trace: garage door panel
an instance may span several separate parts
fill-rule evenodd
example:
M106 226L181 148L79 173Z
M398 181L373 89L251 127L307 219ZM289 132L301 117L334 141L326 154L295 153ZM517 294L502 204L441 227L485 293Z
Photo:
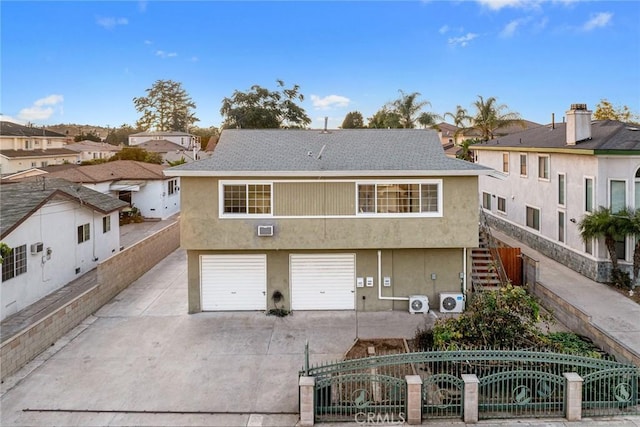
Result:
M355 254L297 254L291 255L290 262L291 283L292 291L292 309L297 310L350 310L354 309Z
M201 260L201 299L203 311L266 310L266 255L202 255Z

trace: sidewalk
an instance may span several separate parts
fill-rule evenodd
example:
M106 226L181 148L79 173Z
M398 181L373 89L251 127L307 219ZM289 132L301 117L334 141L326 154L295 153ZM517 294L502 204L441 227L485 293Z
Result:
M95 268L82 275L63 287L55 291L20 311L5 319L0 324L0 343L12 337L17 333L40 320L91 288L95 285L97 276ZM138 242L178 220L179 213L165 220L127 224L120 227L120 244L124 249Z
M574 307L589 316L591 324L600 330L607 337L619 343L635 356L636 360L640 360L640 305L622 295L605 284L593 281L499 231L492 229L492 235L497 239L512 247L519 247L524 254L538 261L538 279L539 285L549 290Z

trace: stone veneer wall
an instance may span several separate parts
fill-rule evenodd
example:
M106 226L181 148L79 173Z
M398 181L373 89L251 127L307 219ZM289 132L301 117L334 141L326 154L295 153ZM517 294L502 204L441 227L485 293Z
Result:
M599 282L605 282L609 281L611 268L610 262L596 261L592 260L556 243L550 241L535 233L530 232L521 227L505 221L490 214L486 214L487 221L491 227L501 231L546 256L555 260L581 274L586 277ZM632 273L632 266L620 264L619 269Z
M180 241L179 221L158 231L145 239L98 264L96 285L54 312L2 343L0 350L0 379L4 379L18 370L100 308L168 255L179 247Z

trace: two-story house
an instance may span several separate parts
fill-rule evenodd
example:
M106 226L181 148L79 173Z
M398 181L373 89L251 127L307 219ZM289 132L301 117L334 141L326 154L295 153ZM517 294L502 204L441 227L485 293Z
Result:
M83 140L78 142L67 144L65 148L79 153L79 162L95 160L107 160L120 151L122 147L106 143L87 140Z
M609 279L610 263L603 239L583 242L577 225L584 215L601 206L610 207L614 212L628 206L640 209L640 127L610 120L591 120L591 113L584 104L574 104L566 114L566 122L551 124L517 133L472 146L476 162L499 171L500 178L481 176L479 200L492 224L517 239L588 277L602 282ZM622 268L631 271L633 244L631 237L618 242L617 249Z
M78 153L65 147L68 137L62 134L50 131L40 127L26 126L6 121L0 121L0 174L6 175L34 168L38 168L65 163L76 163L80 160Z
M199 146L199 138L195 135L190 134L186 132L176 131L146 131L129 135L128 142L129 140L129 146L137 146L145 142L152 140L164 140L176 144L184 149L193 150L194 146Z
M438 308L438 294L451 291L463 294L470 269L470 249L478 245L477 175L489 173L489 168L446 157L436 131L429 130L249 130L231 129L223 131L211 158L166 169L164 174L182 179L181 246L187 250L189 311L262 310L278 307L293 310L407 310L412 296L426 296L432 308Z
M119 199L138 209L143 217L151 219L166 219L180 211L180 178L168 178L162 173L166 166L130 160L118 160L101 164L80 166L49 173L47 176L62 178L72 182L79 183L86 187Z
M109 257L120 249L118 213L127 204L107 195L64 180L40 176L32 180L3 184L0 189L0 239L11 248L11 252L2 259L2 281L0 285L0 320L24 308L65 285L80 275L96 267L99 262Z

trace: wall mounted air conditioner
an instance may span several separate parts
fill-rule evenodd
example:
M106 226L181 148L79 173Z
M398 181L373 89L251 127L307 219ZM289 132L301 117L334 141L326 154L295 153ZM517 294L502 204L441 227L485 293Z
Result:
M268 237L273 236L274 229L274 225L259 225L257 228L257 235L261 237Z
M43 242L36 242L38 243L31 244L30 247L30 251L32 255L34 255L42 252L43 250Z
M409 313L427 313L429 310L428 297L423 295L414 295L409 297Z
M440 313L462 313L465 308L465 299L463 294L459 293L440 293Z

